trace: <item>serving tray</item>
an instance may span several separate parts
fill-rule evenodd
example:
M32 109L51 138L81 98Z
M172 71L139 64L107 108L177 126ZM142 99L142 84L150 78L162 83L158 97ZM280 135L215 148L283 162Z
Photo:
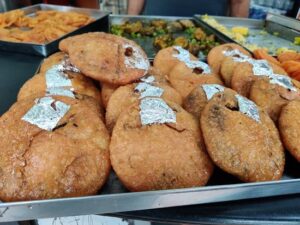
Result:
M262 48L268 48L270 53L273 55L276 55L276 49L281 48L288 48L293 50L300 51L300 46L293 44L295 37L300 37L300 26L298 21L296 26L295 19L290 19L283 16L279 16L274 14L268 14L266 20L251 19L245 18L230 17L218 16L210 16L213 18L220 24L223 25L230 30L233 27L238 26L247 27L249 30L249 34L246 38L246 44L239 42L226 35L209 24L202 19L202 15L194 15L194 18L201 24L216 35L218 37L226 40L226 42L235 42L241 45L246 48L248 44L251 45L256 45ZM248 50L252 50L248 48Z
M79 8L67 6L62 6L47 4L38 4L20 9L25 12L25 15L30 16L34 14L35 12L39 11L52 10L68 12L70 11L75 12L86 14L90 16L96 20L92 22L73 31L66 34L55 40L45 44L24 43L20 42L12 42L4 41L0 40L0 50L4 51L8 51L28 54L44 56L47 56L57 51L58 47L59 41L67 37L83 33L95 31L108 31L108 17L109 13L103 12L99 10Z

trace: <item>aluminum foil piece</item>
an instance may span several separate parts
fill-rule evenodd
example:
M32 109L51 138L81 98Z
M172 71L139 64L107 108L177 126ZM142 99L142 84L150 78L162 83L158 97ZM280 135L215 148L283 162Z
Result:
M204 84L206 85L202 85L202 87L206 95L207 99L208 100L209 100L216 94L222 92L224 92L225 88L225 87L222 86L217 84Z
M200 61L195 61L190 59L190 55L189 51L188 51L184 49L180 46L174 46L173 48L177 50L178 52L178 54L173 54L173 56L182 62L184 62L186 66L192 69L199 68L200 68L204 71L200 74L211 74L211 69L208 64L205 63Z
M136 48L136 47L129 44L126 44L122 46L125 50L125 52L127 48L133 49L132 50L132 52L130 56L126 56L125 54L125 60L124 62L126 66L130 68L139 69L143 70L148 71L150 67L150 64L148 60L146 59L144 59L143 55L140 49Z
M273 70L269 64L266 60L252 60L253 72L254 75L259 76L265 76L269 78L270 79L270 83L275 84L276 84L285 88L292 91L297 91L296 87L293 84L291 78L288 77L288 76L276 74L273 71Z
M155 77L151 75L149 76L143 77L140 79L141 81L149 84L153 84L155 81Z
M60 71L70 71L75 73L79 73L81 72L77 67L72 64L69 57L67 56L65 56L61 63L61 64L58 65Z
M297 91L297 88L293 85L292 80L290 77L283 75L276 74L272 74L270 77L270 83L275 84L276 84L285 88L291 91Z
M235 96L238 102L239 111L244 114L248 116L250 118L260 123L261 122L258 108L256 104L252 101L242 96L237 94Z
M46 96L64 96L72 98L76 99L75 98L75 96L72 90L71 89L67 89L60 87L55 87L53 88L48 88L46 91Z
M235 50L231 50L223 51L223 54L228 57L232 57L233 59L233 61L238 62L250 62L252 59L238 50L239 49L233 49Z
M68 111L70 108L70 106L62 102L56 100L50 97L42 97L44 98L36 99L35 104L21 119L29 123L37 126L42 129L49 131L51 131L56 127L58 123L64 116Z
M148 97L143 99L142 98L140 105L140 116L142 125L162 124L167 123L176 123L176 113L169 107L165 101L159 98L152 98Z
M135 88L134 90L140 93L140 97L138 98L153 97L161 97L164 91L164 89L157 87L145 82L140 82Z
M273 70L269 64L266 60L251 60L253 74L257 76L271 76L273 74Z
M65 73L60 70L60 66L59 65L55 65L48 70L45 75L46 77L46 84L47 88L60 87L72 87L72 83Z

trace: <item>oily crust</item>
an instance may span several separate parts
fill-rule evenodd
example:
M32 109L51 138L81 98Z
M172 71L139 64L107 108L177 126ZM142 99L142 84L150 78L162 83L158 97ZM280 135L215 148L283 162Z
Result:
M75 93L88 96L95 98L100 105L101 105L101 98L100 91L97 89L92 80L86 77L79 73L76 73L68 71L67 72L63 72L71 79L72 85L72 89L73 87ZM46 93L47 86L46 88L46 82L45 73L39 73L24 83L22 87L20 88L17 99L18 101L29 97L34 97L42 93Z
M164 49L163 49L158 52L155 57L153 63L154 68L158 69L161 73L165 75L169 75L169 74L176 64L180 62L181 61L173 56L174 54L178 54L178 51L173 47L169 47ZM192 60L197 60L197 58L191 54L189 53L191 61Z
M139 100L141 95L137 92L134 90L137 85L138 84L129 84L131 85L122 86L117 89L112 95L108 103L108 105L106 109L106 126L111 133L119 117L119 115L131 105L135 102ZM164 91L161 97L161 98L171 102L173 102L177 104L182 105L182 98L178 92L174 89L165 83L158 83L154 86L162 88Z
M205 107L201 115L201 127L207 150L214 163L223 170L237 177L241 180L247 182L267 181L280 179L283 173L285 161L284 150L282 146L278 132L273 122L265 112L259 110L260 119L260 123L238 111L238 104L235 97L232 93L216 94L208 103Z
M159 124L142 126L140 119L140 114L139 101L129 107L126 111L122 112L113 131L110 147L110 154L113 168L121 181L129 191L140 191L183 188L201 186L206 184L213 171L213 166L201 143L199 127L196 120L188 113L179 106L172 103L167 103L171 108L176 111L176 124Z
M196 118L199 120L202 112L209 100L208 100L206 95L203 89L203 87L202 85L198 85L197 87L193 89L190 93L184 100L183 104L183 108L190 113ZM228 92L237 93L231 89L227 88L225 88L224 92Z
M42 73L46 72L48 70L53 66L59 64L65 59L66 55L64 52L59 52L55 53L46 58L41 65L40 70L39 72Z
M70 60L82 73L96 80L107 83L117 85L124 85L133 82L146 74L150 66L147 56L140 46L139 46L134 42L124 38L110 34L99 32L92 33L87 33L67 38L61 41L59 45L59 49L69 54ZM133 66L128 62L133 62Z
M236 49L238 50L245 55L251 57L250 53L244 49L244 48L237 44L231 43L226 43L228 44L224 44L217 46L210 50L207 57L208 64L209 64L215 74L220 74L220 68L223 61L226 57L223 53L225 51L233 50Z
M231 81L231 88L238 92L240 94L246 97L250 96L249 95L250 89L254 81L261 78L261 76L255 76L253 73L252 67L253 67L250 63L246 62L242 62L244 63L239 63L234 69ZM269 63L272 68L274 73L283 75L287 75L287 73L280 67L274 64L270 63Z
M283 106L284 106L289 102L293 100L300 100L300 92L298 88L297 91L290 91L278 85L272 84L270 83L269 79L265 78L261 78L261 79L256 80L251 87L250 92L249 98L252 100L265 111L268 113L272 120L276 123L280 115L281 110Z
M185 63L181 62L180 62L172 69L168 77L171 85L180 93L183 98L187 98L186 97L197 85L204 84L218 84L222 85L223 84L221 80L216 76L213 74L199 74L195 72L191 68L187 67Z
M96 194L99 189L103 186L109 174L110 168L110 163L108 147L109 145L109 135L104 124L100 118L98 105L94 99L86 97L85 100L79 100L66 97L59 97L55 96L54 99L69 105L70 109L66 114L59 122L56 128L52 132L44 130L21 119L25 114L35 103L35 99L26 99L16 102L0 119L0 136L1 140L0 165L0 197L1 201L15 201L69 197Z
M279 123L279 130L285 147L292 155L297 161L300 161L300 129L299 131L300 123L300 104L299 100L290 101L287 105L283 107L278 121Z

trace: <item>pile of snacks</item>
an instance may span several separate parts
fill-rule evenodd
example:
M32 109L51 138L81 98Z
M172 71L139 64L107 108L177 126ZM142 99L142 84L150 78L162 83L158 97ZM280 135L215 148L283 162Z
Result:
M73 12L62 12L53 10L43 11L37 11L34 16L26 16L23 10L14 10L4 13L0 13L0 40L14 42L38 43L41 44L50 42L78 28L90 23L95 20L87 15L81 13Z
M204 22L208 24L231 39L235 41L248 49L248 50L253 51L258 49L263 48L267 51L273 55L279 55L282 51L291 50L298 50L300 49L296 46L299 45L299 37L295 37L293 42L289 40L289 41L285 40L282 44L282 39L279 32L267 32L265 28L259 29L261 28L253 28L245 26L235 26L231 27L229 26L225 26L219 23L223 22L218 22L215 18L204 14L201 18Z
M126 22L122 24L115 24L111 26L111 33L117 35L125 37L137 41L142 40L146 38L153 38L152 42L155 48L159 50L165 48L172 46L180 46L190 51L193 55L198 55L200 51L202 54L207 55L210 49L219 44L215 39L215 35L209 35L207 34L191 20L187 19L183 19L176 21L168 21L161 19L160 20L144 21Z
M79 196L94 194L103 186L109 174L111 166L124 186L131 191L141 191L196 187L206 185L212 175L215 166L245 182L252 182L278 180L283 176L285 162L284 147L298 160L300 160L299 136L300 132L300 96L299 83L286 75L282 68L265 60L255 60L246 50L235 44L226 44L213 48L208 55L208 64L200 61L181 46L166 47L157 54L152 68L144 51L134 42L114 35L102 33L88 33L68 38L60 42L60 51L45 60L39 73L24 84L19 93L17 102L0 119L0 172L0 201L12 201ZM101 92L91 79L101 84Z

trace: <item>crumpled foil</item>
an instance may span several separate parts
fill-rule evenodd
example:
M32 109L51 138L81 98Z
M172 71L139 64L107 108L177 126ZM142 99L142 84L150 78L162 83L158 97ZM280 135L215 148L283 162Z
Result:
M58 123L64 116L68 111L70 108L70 106L62 102L56 100L50 97L42 97L44 98L36 99L35 104L22 118L22 120L23 120L37 126L42 129L49 131L51 131L56 127Z
M71 81L64 72L60 70L60 66L59 65L55 65L49 69L46 73L45 75L46 77L46 84L47 88L60 87L72 87L72 83Z
M124 44L123 47L124 49L131 48L132 50L132 55L130 56L125 56L125 62L124 62L127 67L135 69L139 69L143 70L148 71L150 67L150 64L148 60L146 59L144 59L143 55L140 49L136 48L136 47L129 44Z
M239 111L257 122L261 122L258 108L256 104L252 101L242 96L237 94L235 96L238 102Z
M178 54L173 54L173 56L182 62L184 62L186 66L192 69L199 68L200 68L203 70L202 74L211 74L211 69L208 64L205 63L201 61L195 61L190 59L190 55L189 51L186 50L179 46L172 47L178 51Z
M289 77L282 75L274 74L272 67L269 65L268 61L264 60L256 60L249 57L241 53L239 50L235 49L235 50L226 51L222 51L225 56L229 56L233 57L233 60L237 62L247 62L251 64L253 73L256 76L265 76L269 78L270 79L270 83L279 85L289 90L293 91L297 91L297 90L294 86L291 79ZM233 56L237 55L240 57L235 57Z
M70 58L66 55L62 61L61 64L58 65L60 71L70 71L76 73L80 73L81 71L75 66L71 63Z
M155 82L155 77L151 75L149 76L147 76L140 78L141 81L146 83L151 84Z
M135 88L134 90L140 93L140 99L146 97L161 97L164 91L162 88L154 86L145 82L140 82Z
M232 50L227 50L223 51L223 54L228 57L232 57L238 59L245 59L249 58L248 56L244 54L240 51L238 49L234 49Z
M253 71L254 75L259 76L265 76L269 78L270 79L270 83L275 84L276 84L285 88L292 91L297 91L296 86L295 88L293 84L291 78L288 77L288 76L276 74L273 71L273 70L269 64L266 60L253 60L252 64L253 68Z
M209 100L216 94L222 92L224 92L225 88L223 86L216 84L204 84L206 85L202 85L202 87L206 95L207 99L208 100Z
M143 99L142 99L140 103L140 116L142 125L162 124L167 123L176 123L176 113L169 107L165 101L159 98L154 98L148 97Z
M272 74L270 78L270 83L279 85L289 90L293 91L297 91L297 88L293 85L292 80L290 77L283 75L276 74Z
M253 74L257 76L269 76L273 74L273 71L271 67L267 61L265 60L252 60L251 65L252 63L252 66Z

